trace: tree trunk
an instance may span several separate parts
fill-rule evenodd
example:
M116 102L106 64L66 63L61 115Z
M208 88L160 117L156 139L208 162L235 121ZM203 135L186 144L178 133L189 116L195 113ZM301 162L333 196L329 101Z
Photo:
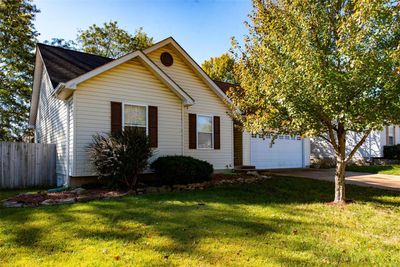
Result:
M334 203L340 204L344 204L346 202L345 193L345 173L346 163L344 159L339 156L338 155L337 159L335 177L335 196Z
M337 137L338 141L336 155L337 160L336 164L335 181L335 196L334 203L340 204L344 204L346 202L345 193L345 179L346 157L345 147L346 145L346 133L344 129L343 124L339 123L337 133Z

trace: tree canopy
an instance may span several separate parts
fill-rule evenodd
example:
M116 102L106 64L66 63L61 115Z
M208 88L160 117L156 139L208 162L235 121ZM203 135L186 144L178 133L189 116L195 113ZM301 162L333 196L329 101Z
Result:
M137 29L133 35L123 29L121 29L116 21L109 21L111 22L105 23L101 26L95 24L91 25L88 29L79 31L77 42L80 46L79 50L89 53L100 55L106 57L117 58L133 51L145 49L153 44L153 38L149 37L143 30L142 28Z
M234 69L235 62L234 58L227 53L225 53L218 57L212 57L208 60L205 60L201 65L204 71L214 80L216 80L230 83L235 84L238 82L235 78Z
M22 134L27 125L28 115L28 107L31 94L32 80L34 64L34 51L37 35L33 23L35 16L39 11L29 0L4 0L0 2L0 111L0 141L19 140L22 138Z
M318 136L328 141L334 148L337 160L335 192L335 202L342 204L345 200L344 171L346 165L371 131L381 129L384 125L400 123L400 7L396 1L382 0L351 1L339 0L328 1L278 0L254 0L252 13L248 24L249 32L242 47L235 41L236 60L238 64L236 69L241 88L231 91L231 96L236 107L246 115L238 118L251 132L265 132L295 134L306 136ZM346 155L346 134L349 130L359 132L364 135L351 153Z
M61 47L66 49L77 50L77 44L75 41L71 40L66 40L62 38L53 38L50 40L45 40L44 43L49 45Z

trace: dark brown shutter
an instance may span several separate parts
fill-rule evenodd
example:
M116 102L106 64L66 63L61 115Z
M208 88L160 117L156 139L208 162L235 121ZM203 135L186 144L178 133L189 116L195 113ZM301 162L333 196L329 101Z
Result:
M220 118L219 116L215 116L213 117L214 129L214 149L220 149Z
M155 106L149 106L148 109L148 133L151 147L158 147L158 108Z
M121 131L122 129L122 103L118 102L111 102L111 133L117 133Z
M197 123L196 114L189 114L189 149L196 149L197 147Z
M390 127L386 126L386 145L389 145L389 128Z

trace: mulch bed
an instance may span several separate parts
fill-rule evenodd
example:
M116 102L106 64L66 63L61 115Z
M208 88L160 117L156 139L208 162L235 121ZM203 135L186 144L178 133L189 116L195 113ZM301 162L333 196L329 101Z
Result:
M249 179L254 178L254 175L244 174L246 173L238 174L234 173L230 174L220 173L216 173L214 174L213 174L211 182L217 182L229 180L236 180L240 178L245 179Z
M66 203L81 202L97 199L113 198L122 196L127 194L127 191L118 191L106 189L89 189L79 193L73 190L69 191L55 192L39 192L35 194L21 194L9 199L5 200L5 207L8 203L12 207L16 207L25 206L34 207L42 205L62 204Z

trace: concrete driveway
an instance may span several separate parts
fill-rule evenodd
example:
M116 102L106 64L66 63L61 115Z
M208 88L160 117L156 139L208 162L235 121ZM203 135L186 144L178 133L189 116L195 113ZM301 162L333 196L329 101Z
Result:
M354 172L346 172L346 184L353 184L361 186L369 187L373 187L393 190L400 191L400 176L393 175L377 174L373 174ZM271 171L273 175L283 176L302 177L314 179L318 180L322 180L334 182L335 170L333 169L284 169L279 170L273 170Z

